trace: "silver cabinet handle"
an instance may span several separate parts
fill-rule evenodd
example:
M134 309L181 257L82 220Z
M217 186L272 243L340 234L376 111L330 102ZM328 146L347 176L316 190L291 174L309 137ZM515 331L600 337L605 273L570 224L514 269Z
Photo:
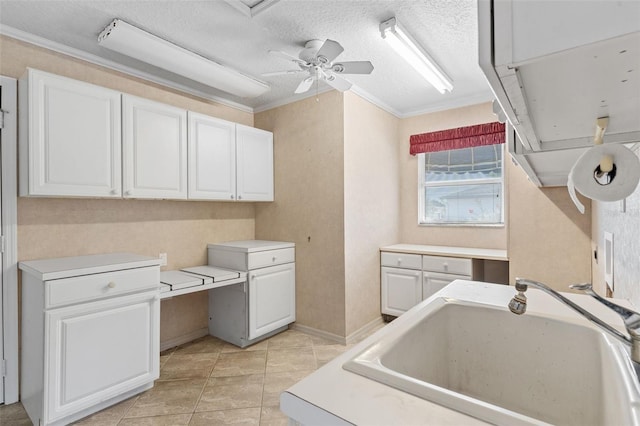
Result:
M116 287L116 283L112 281L108 283L107 286L108 288L112 289Z
M399 266L402 262L401 258L398 258L397 263Z
M251 278L253 280L255 280L257 278L256 275L252 275Z
M242 196L240 195L238 195L238 200L241 200L242 198Z
M272 262L275 262L277 259L275 255L272 259Z
M110 192L111 195L113 195L117 194L118 191L116 189L112 189Z
M232 199L234 199L234 195L232 194L230 197L230 199L234 200Z
M133 193L132 192L131 190L127 190L125 193L125 195L129 196Z

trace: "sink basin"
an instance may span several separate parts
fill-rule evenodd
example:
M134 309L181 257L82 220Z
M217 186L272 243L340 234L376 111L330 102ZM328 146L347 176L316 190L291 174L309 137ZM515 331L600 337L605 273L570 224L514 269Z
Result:
M598 330L577 319L530 313L520 316L512 314L503 306L433 296L414 313L416 320L394 333L388 333L344 364L344 369L433 402L495 424L560 424L567 425L640 424L640 392L624 345Z

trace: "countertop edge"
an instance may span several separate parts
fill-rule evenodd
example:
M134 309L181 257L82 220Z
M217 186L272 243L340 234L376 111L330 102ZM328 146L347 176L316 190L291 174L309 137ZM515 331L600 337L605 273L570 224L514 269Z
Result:
M21 261L18 266L20 270L38 278L39 280L44 281L109 272L146 267L160 266L160 259L136 254L126 253L110 253L108 254L64 257L58 258Z
M474 248L446 246L419 245L417 244L396 244L394 245L379 247L381 252L407 253L411 254L430 255L481 259L488 260L509 261L507 250Z

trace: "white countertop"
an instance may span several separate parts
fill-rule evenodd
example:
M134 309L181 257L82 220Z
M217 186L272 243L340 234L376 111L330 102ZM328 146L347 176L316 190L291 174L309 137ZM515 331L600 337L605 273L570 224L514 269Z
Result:
M233 241L221 243L216 243L208 244L208 249L215 248L231 251L244 252L254 252L296 247L293 242L270 241L264 240L246 240L242 241Z
M43 281L85 275L151 266L160 266L160 259L158 258L128 253L111 253L105 254L80 256L24 261L19 262L19 269L34 276Z
M473 248L445 246L422 245L414 244L396 244L388 246L381 247L379 251L417 254L445 256L478 259L509 261L506 250L493 249Z
M432 298L424 301L397 319L293 386L281 395L281 408L289 417L308 416L294 419L309 424L340 424L344 422L360 425L422 425L426 424L449 425L487 425L483 421L444 407L343 369L343 364L388 334L396 332L404 326L413 322L421 307ZM476 298L481 302L486 299L488 288L494 303L497 296L506 306L515 293L514 287L480 282L458 280L431 297ZM529 302L528 312L539 312L544 314L575 318L586 325L595 327L572 310L541 291L529 291L527 295ZM623 332L625 331L620 317L588 296L572 294L564 295ZM628 302L615 300L622 305L629 306ZM309 419L310 409L314 417Z

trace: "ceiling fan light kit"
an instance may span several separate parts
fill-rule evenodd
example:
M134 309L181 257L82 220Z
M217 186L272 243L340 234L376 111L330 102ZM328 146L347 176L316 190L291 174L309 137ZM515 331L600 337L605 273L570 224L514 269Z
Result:
M131 57L193 80L237 96L247 98L257 97L269 91L270 87L265 83L243 74L233 69L217 63L118 19L114 19L101 33L98 38L98 43L106 48Z
M439 66L415 40L413 37L402 28L395 17L382 22L379 28L383 39L387 41L390 46L425 79L442 94L453 91L453 86L452 81Z

